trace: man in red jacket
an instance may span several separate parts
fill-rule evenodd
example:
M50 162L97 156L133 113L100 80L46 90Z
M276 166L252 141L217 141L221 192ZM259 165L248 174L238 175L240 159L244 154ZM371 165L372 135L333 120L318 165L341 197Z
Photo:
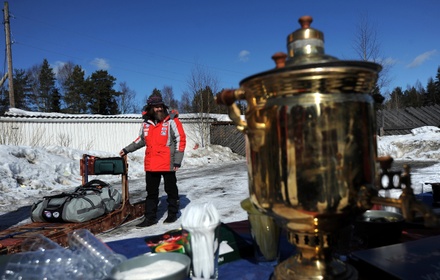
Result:
M146 185L147 195L145 205L145 218L143 222L137 225L137 227L147 227L157 223L157 211L159 200L159 187L162 176L164 179L164 188L167 195L168 211L168 215L163 223L172 223L176 221L179 208L179 197L177 185L176 172L180 167L183 159L186 142L186 135L180 120L177 118L178 112L173 110L169 113L167 107L160 96L150 96L142 112L144 121L141 128L139 135L133 142L121 150L119 154L122 156L139 149L145 147L144 169L146 173Z

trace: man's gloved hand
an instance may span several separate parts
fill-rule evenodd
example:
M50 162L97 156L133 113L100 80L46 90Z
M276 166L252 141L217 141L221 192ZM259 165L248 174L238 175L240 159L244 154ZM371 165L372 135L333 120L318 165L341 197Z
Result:
M178 164L174 163L173 168L174 171L177 171L181 166L182 165Z
M120 157L121 156L122 157L126 155L127 154L128 154L127 150L123 149L119 152Z

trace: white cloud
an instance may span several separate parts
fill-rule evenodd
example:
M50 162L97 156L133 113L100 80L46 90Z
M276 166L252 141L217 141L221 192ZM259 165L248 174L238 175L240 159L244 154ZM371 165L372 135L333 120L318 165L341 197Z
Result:
M52 67L55 74L56 75L58 75L59 70L66 64L66 62L60 61L56 61Z
M245 62L249 60L249 58L250 52L246 50L242 50L242 52L241 50L238 56L240 61Z
M417 56L411 63L406 66L408 68L414 68L419 66L427 60L431 58L433 56L437 54L437 50L435 49L430 51L429 51Z
M110 69L110 66L106 59L100 58L95 58L89 63L92 65L96 67L101 70L106 70Z

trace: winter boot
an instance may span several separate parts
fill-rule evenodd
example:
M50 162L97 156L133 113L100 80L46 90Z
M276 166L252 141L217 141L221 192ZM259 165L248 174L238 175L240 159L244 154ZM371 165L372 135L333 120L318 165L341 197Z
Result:
M145 217L144 221L137 225L137 227L148 227L157 223L157 219L156 215L158 206L158 200L153 199L149 199L147 198L145 202Z
M167 217L164 221L163 223L172 223L176 221L177 220L177 216L178 215L169 213Z
M172 223L176 221L177 220L177 216L179 209L179 200L175 199L169 199L169 198L167 199L168 205L168 215L166 219L165 218L164 223Z
M157 220L155 219L151 219L145 218L144 221L136 225L136 227L140 228L152 226L152 225L157 224Z
M159 200L157 199L151 199L147 198L145 202L145 216L148 218L152 219L152 218L156 219L156 215L157 213Z

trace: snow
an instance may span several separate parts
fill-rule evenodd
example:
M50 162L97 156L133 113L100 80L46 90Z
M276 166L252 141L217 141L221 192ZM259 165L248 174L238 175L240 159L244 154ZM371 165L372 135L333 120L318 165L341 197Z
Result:
M389 155L395 159L414 160L431 160L438 161L440 158L440 131L439 127L429 126L412 129L411 134L405 135L379 137L378 142L378 151L379 155Z
M63 147L53 146L38 148L23 146L14 146L0 145L0 223L3 214L31 205L46 195L69 191L81 184L81 176L79 170L79 163L83 153L102 157L113 157L118 155L116 150L114 154L100 151L84 151ZM221 221L225 223L247 219L247 215L240 205L240 201L248 196L248 179L245 158L231 152L229 148L214 145L194 150L187 150L182 167L177 173L179 192L182 197L181 202L181 208L192 202L212 202L219 211ZM415 193L430 191L430 187L425 182L440 182L440 129L436 127L422 127L413 130L411 134L405 135L378 137L378 155L391 155L396 161L432 161L432 166L415 170L412 174L412 183ZM158 224L147 228L138 229L134 226L141 220L132 221L113 231L99 235L105 242L124 238L140 237L158 234L180 227L180 219L172 224L162 224L166 216L166 207L162 209ZM128 155L129 171L129 181L130 195L136 193L139 200L145 198L145 189L142 152L136 152ZM103 175L98 178L113 184L120 184L120 177L112 175ZM166 199L162 184L161 189L162 199ZM16 224L27 223L31 220L26 219Z

